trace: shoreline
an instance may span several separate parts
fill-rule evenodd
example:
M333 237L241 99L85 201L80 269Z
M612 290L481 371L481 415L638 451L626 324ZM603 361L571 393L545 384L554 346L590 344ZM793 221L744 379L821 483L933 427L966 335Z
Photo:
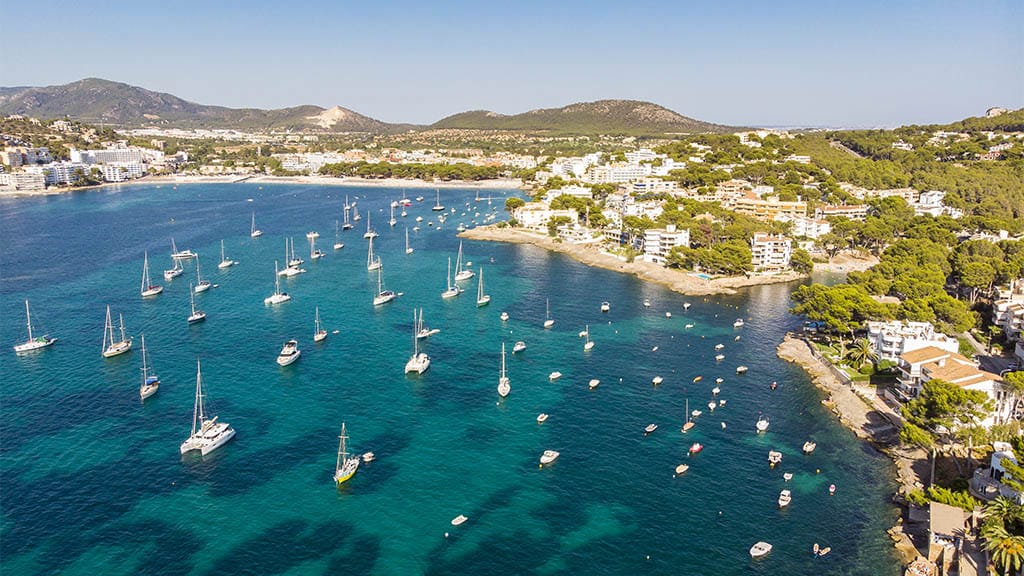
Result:
M430 181L415 179L374 179L354 177L302 176L238 175L212 175L206 176L169 174L171 175L151 175L123 182L107 182L88 186L72 187L52 187L42 190L18 191L2 193L0 197L29 197L54 195L82 191L95 190L119 186L152 185L251 183L262 184L291 184L329 186L427 189L431 188L440 189L523 190L523 183L517 179L502 179L475 181Z
M666 268L659 264L635 260L629 263L620 257L600 250L592 244L575 244L559 242L548 236L508 227L498 228L494 225L472 228L459 234L461 238L477 240L530 244L566 255L584 264L633 275L642 280L659 284L679 293L694 296L737 293L737 289L759 285L790 282L804 279L808 276L791 271L775 275L726 277L714 278L709 280L694 276L689 273Z
M822 402L838 419L839 423L851 431L857 437L888 457L894 464L897 490L893 497L893 504L901 510L901 515L894 526L888 530L897 554L904 566L920 555L917 548L904 530L902 513L905 506L901 500L907 492L924 484L913 468L923 461L927 462L927 453L920 449L909 449L901 447L898 441L898 426L902 421L899 415L880 398L876 395L870 386L849 386L841 382L827 363L813 352L810 344L802 339L788 333L777 348L777 357L800 366L810 378L815 387L829 395Z

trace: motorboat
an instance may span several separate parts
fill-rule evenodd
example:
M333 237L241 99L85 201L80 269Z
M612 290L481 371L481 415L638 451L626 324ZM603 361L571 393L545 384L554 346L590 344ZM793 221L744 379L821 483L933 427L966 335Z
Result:
M786 482L790 481L793 477L793 473L788 472L783 474L783 478Z
M770 450L768 454L768 461L771 468L773 468L782 461L782 454L779 452L774 450Z
M780 508L784 508L790 504L792 498L791 495L791 490L785 489L780 492L778 499L778 504Z
M694 383L700 382L701 381L703 377L702 375L697 375L699 376L694 377L692 381Z
M713 401L709 401L707 405L710 412L713 412L717 406L716 402Z
M500 314L500 318L502 322L506 322L509 318L509 314L504 311Z
M283 346L276 360L277 364L281 366L286 366L291 364L298 360L302 352L298 349L296 340L293 339L286 342Z
M652 433L658 428L658 425L654 423L650 423L645 427L644 431L645 435Z
M675 469L675 473L676 475L680 475L688 471L689 467L689 465L685 464L679 464Z
M648 299L644 299L643 301L643 305L645 308L649 308L651 305L651 301Z
M589 389L594 389L600 385L600 380L598 379L591 379L588 384Z
M686 324L684 326L685 329L690 329L694 327L694 324L690 323Z
M549 380L553 381L558 379L562 377L562 373L558 371L554 371L549 374Z
M690 414L692 418L696 418L703 414L701 410L694 409L696 410L692 410Z
M747 372L748 371L748 367L744 365L741 365L736 368L736 373L739 374L743 374Z
M541 466L549 464L553 462L560 456L559 452L552 450L545 450L540 458L540 464Z
M667 311L664 313L666 318L672 318L672 313L669 311Z
M700 453L703 449L704 448L702 444L698 443L693 443L689 449L688 453L692 455L695 454Z
M713 358L717 361L721 361L725 358L724 354L718 354Z
M724 344L719 343L713 348L716 350L720 350L724 348Z
M684 302L684 305L683 303L684 310L688 310L691 306L691 303L689 302Z
M514 344L512 352L515 353L521 352L525 350L527 346L525 342L523 341L518 341Z
M713 396L717 396L720 392L720 388L716 386L717 387L712 388L711 393L712 391Z
M812 441L808 441L803 444L802 450L806 454L810 454L814 451L816 447L816 443Z
M601 312L606 313L610 311L610 303L606 301L605 301L601 303Z
M769 426L769 420L766 418L768 417L760 416L755 425L756 429L758 433L762 433L766 432Z
M371 451L367 451L369 452L366 452L362 455L362 459L364 463L368 463L373 461L375 460L375 456L374 452Z
M756 558L762 557L770 553L772 549L772 545L766 542L759 541L750 548L749 552L751 557Z
M546 413L542 413L538 415L536 419L537 423L542 423L546 421L549 417L550 416Z
M177 250L175 243L172 237L172 251L171 255L172 259L176 260L193 259L197 254L189 249L181 250L182 251Z
M743 327L744 323L743 319L738 319L734 321L733 326L734 328L738 328Z
M836 488L835 484L830 484L829 489L829 495L831 496L835 494Z
M724 382L724 379L720 377L717 377L715 381L717 383L715 384L720 384Z
M663 381L663 377L659 375L656 375L656 376L652 378L652 384L656 386L661 384Z

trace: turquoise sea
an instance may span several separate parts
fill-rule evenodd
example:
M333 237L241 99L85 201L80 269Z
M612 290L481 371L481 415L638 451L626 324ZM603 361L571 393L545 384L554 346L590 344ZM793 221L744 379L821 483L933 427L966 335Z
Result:
M475 203L473 190L442 190L441 202L462 212L431 228L433 189L390 229L387 203L418 191L287 185L129 185L39 198L0 199L0 566L6 574L788 574L894 575L899 572L884 530L893 523L891 464L839 426L801 370L776 358L775 345L800 321L786 313L793 284L759 287L736 296L688 297L530 246L466 241L464 251L474 270L483 268L491 305L477 309L475 277L460 298L442 302L447 261L458 249L455 225L503 205L503 196ZM235 439L205 459L178 455L191 426L197 358L201 359L208 406L238 431ZM193 263L182 277L165 282L172 236L178 247L199 252L204 275L218 286L195 298L209 320L187 326ZM283 259L285 238L292 236L309 272L281 282L294 300L276 307L263 306L273 289L274 259ZM339 490L332 482L340 423L346 422L352 450L378 456ZM374 247L384 260L384 285L404 295L376 310L370 302L378 280L366 268L365 214L381 234ZM419 378L402 374L412 348L413 309L420 307L436 334L424 343L432 368ZM107 304L136 339L133 352L109 360L99 355ZM36 354L17 357L9 347L25 338L23 299L30 298L35 328L60 338L55 346ZM144 405L138 399L141 333L162 386ZM496 391L502 343L527 342L527 351L507 358L512 395L500 402ZM346 193L365 218L342 235L343 250L331 250ZM144 250L163 294L144 301L139 294ZM284 369L274 363L283 341L297 338L302 358ZM317 229L326 258L310 263L305 233ZM331 336L322 345L312 343L315 306ZM692 432L681 434L687 403L703 412ZM747 550L760 539L775 545L769 556L752 561ZM718 376L725 405L709 413L707 406ZM538 458L546 448L562 453L556 463L539 469ZM218 270L220 240L238 266ZM784 487L793 490L793 504L781 511L775 501ZM425 218L405 255L404 229ZM585 354L579 332L588 325L596 346ZM754 433L759 413L771 419L768 434ZM783 452L782 466L769 469L768 450ZM833 548L829 557L813 558L815 542ZM264 236L248 237L252 211ZM546 298L556 325L543 330ZM799 449L810 438L819 445L809 457ZM706 445L701 454L686 456L693 441ZM470 519L456 528L449 521L461 513ZM673 476L679 463L691 465L687 474Z

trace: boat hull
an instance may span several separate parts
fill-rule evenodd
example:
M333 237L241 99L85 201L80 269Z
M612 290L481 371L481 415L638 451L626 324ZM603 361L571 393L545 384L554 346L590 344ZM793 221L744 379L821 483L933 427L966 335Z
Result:
M132 341L123 341L118 343L113 344L103 351L102 354L104 358L109 358L129 352L132 347Z
M57 338L49 338L45 336L41 337L35 338L33 340L17 345L13 347L14 351L19 354L33 352L50 346L56 342Z

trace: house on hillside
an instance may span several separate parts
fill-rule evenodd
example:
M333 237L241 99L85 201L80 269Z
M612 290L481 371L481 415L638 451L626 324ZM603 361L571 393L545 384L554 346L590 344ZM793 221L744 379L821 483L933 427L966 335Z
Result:
M969 485L971 494L983 500L990 500L1000 497L1009 498L1024 505L1024 494L1015 490L1003 483L1004 479L1013 477L1007 473L1004 462L1007 461L1019 464L1010 444L1005 442L993 442L993 450L988 467L980 468L976 470Z
M930 346L954 353L959 350L959 343L956 339L935 331L934 326L928 322L891 321L887 322L869 320L866 324L868 331L867 339L871 344L879 360L897 361L900 356L908 352Z

